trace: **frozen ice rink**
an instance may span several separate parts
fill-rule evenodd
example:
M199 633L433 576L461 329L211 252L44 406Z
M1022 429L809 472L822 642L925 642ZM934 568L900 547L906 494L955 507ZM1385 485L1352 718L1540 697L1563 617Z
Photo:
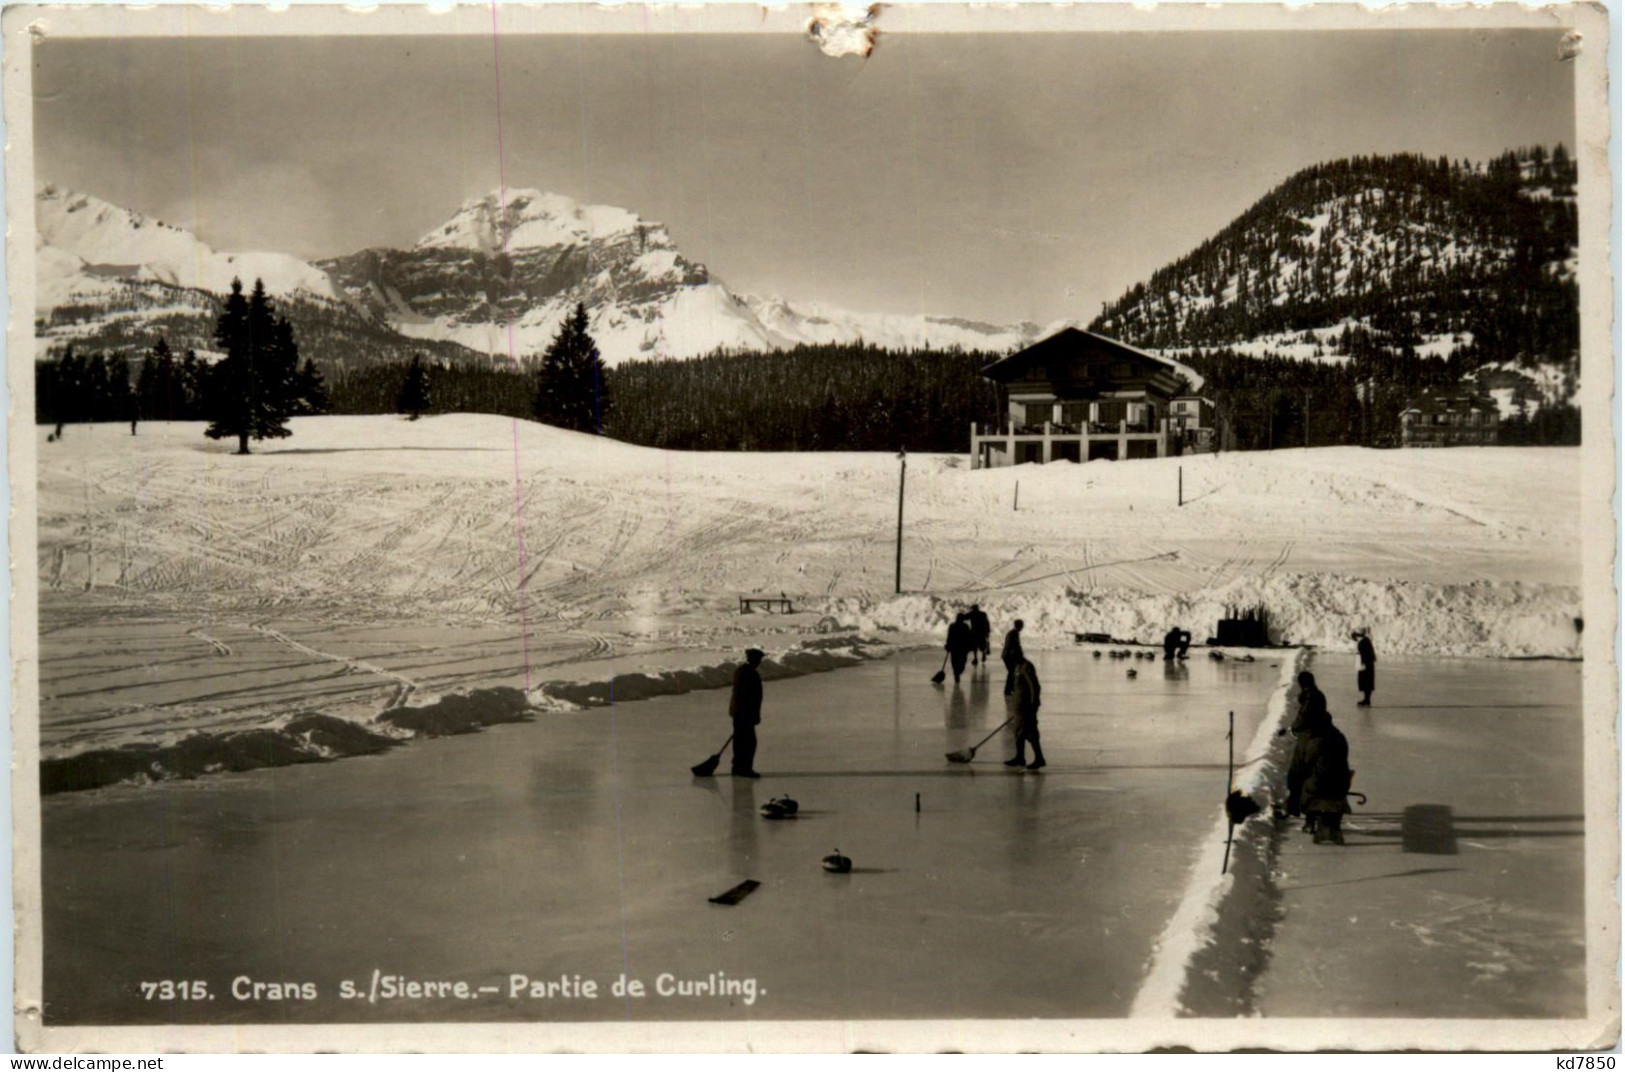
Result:
M1210 835L1226 783L1226 712L1235 711L1238 752L1250 741L1287 659L1267 652L1255 663L1119 661L1075 649L1034 655L1045 685L1041 724L1049 767L1042 773L1010 772L1008 730L982 748L972 766L949 765L944 753L971 745L1004 720L1003 667L939 688L928 683L941 658L930 651L767 685L756 781L689 774L729 734L726 691L707 691L561 715L402 748L384 756L46 798L43 802L46 1023L238 1021L694 1019L699 1018L1107 1017L1125 1015L1145 974L1154 943L1180 897L1197 841ZM470 997L392 997L388 977L467 986ZM207 996L174 1001L143 995L143 982L202 980ZM760 804L787 793L802 805L794 821L762 819ZM733 908L707 901L748 878L762 885ZM824 873L819 860L837 848L856 864L850 876ZM570 983L535 998L514 976ZM644 982L641 998L610 992L621 975Z

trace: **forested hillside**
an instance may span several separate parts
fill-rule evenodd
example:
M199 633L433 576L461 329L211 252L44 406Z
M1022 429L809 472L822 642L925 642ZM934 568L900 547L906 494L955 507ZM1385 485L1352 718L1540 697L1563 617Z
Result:
M1208 241L1109 304L1091 327L1150 349L1228 348L1257 356L1397 358L1412 355L1453 358L1457 374L1500 361L1523 367L1573 362L1578 352L1578 295L1574 272L1577 241L1576 168L1563 147L1508 152L1486 165L1409 155L1345 159L1309 168L1289 178Z
M606 434L627 442L673 449L726 450L886 450L957 451L967 449L970 421L993 421L1001 410L998 389L979 372L1001 355L979 352L901 352L860 345L827 345L760 353L717 354L682 362L660 361L628 362L607 372ZM483 412L530 418L538 383L533 368L501 369L453 365L429 367L429 412ZM355 414L392 412L408 371L404 363L366 367L325 369L333 413Z

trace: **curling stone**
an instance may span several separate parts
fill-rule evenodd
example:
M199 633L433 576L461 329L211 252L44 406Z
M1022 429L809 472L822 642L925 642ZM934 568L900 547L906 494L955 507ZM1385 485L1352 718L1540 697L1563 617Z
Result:
M786 797L778 798L776 802L781 808L787 816L793 816L797 814L799 807L798 802L787 796Z
M771 800L762 805L759 810L762 817L775 820L788 818L789 816L778 800Z
M825 870L832 873L842 874L849 873L852 868L852 861L847 857L841 854L837 848L834 853L823 858L822 865Z
M1130 668L1127 672L1127 678L1133 679L1137 677L1137 670Z

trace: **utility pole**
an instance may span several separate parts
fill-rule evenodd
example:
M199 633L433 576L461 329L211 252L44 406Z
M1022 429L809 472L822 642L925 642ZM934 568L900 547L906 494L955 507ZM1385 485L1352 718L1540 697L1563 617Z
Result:
M900 449L897 455L900 462L900 470L897 531L896 542L895 594L900 595L902 591L901 584L902 548L904 509L904 491L906 480L906 450Z

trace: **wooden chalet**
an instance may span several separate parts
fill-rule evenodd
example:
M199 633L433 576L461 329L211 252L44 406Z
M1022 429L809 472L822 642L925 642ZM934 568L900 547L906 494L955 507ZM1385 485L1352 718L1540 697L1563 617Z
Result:
M1479 395L1456 393L1452 394L1426 394L1410 402L1401 414L1401 445L1407 447L1437 447L1461 445L1495 445L1498 435L1499 408L1493 399Z
M983 369L983 375L1005 387L1009 408L1001 425L971 425L971 460L975 468L999 467L1029 462L1113 460L1160 457L1219 449L1222 429L1212 402L1194 393L1203 385L1202 377L1186 365L1091 332L1068 328Z

